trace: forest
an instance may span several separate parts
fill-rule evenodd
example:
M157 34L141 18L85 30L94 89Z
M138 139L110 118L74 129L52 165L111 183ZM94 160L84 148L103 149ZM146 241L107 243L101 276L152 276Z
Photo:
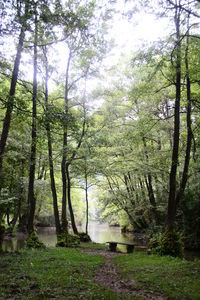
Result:
M17 231L28 233L29 244L40 243L35 232L35 226L49 216L55 226L59 245L67 246L76 242L76 238L90 240L88 232L88 223L92 215L90 205L96 206L95 213L100 221L120 225L124 231L129 230L146 234L151 238L149 247L159 253L182 257L182 247L190 249L200 249L200 114L200 37L199 33L200 5L199 0L162 0L157 2L145 1L124 1L124 5L128 5L126 11L120 11L116 1L75 0L71 1L53 0L12 0L0 2L1 16L0 33L1 37L0 60L0 128L1 132L0 147L0 246L6 233ZM115 65L109 64L109 54L116 46L110 31L115 15L120 14L131 22L138 11L145 11L169 22L169 32L162 38L125 55L121 55ZM77 224L86 223L84 233L78 231ZM71 227L74 235L68 234Z
M199 32L200 0L106 0L0 0L0 205L0 300L84 299L107 300L165 300L169 299L200 300L200 166L200 37ZM99 234L93 230L96 221L108 231L114 228L118 235L101 243L93 238ZM48 228L55 236L54 244L50 245L41 239L40 228ZM19 242L21 237L23 247L6 249L5 245ZM120 239L129 235L129 241ZM142 239L143 244L136 241L137 237Z

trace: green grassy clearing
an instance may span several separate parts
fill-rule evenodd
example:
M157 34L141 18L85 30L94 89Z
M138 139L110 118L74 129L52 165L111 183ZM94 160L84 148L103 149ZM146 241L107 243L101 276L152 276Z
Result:
M142 252L133 252L135 253L126 256L122 256L116 257L114 261L122 275L127 277L136 281L135 289L142 289L147 291L149 290L161 293L169 297L169 299L188 299L196 299L194 300L200 299L200 259L193 262L184 260L177 259L170 257L161 257L154 255L148 255Z
M94 273L103 262L103 257L98 255L93 255L81 254L80 249L60 248L51 248L43 250L25 250L19 253L9 253L0 255L0 300L9 299L34 299L32 300L44 299L108 299L113 300L118 299L128 299L128 298L119 296L112 292L96 285L93 280ZM92 249L98 249L103 247L97 245L91 244Z
M90 243L81 245L81 248L76 249L72 248L50 248L42 250L25 250L18 253L8 253L0 254L0 300L10 299L15 300L19 299L21 300L30 299L34 300L45 299L73 299L116 300L139 299L143 297L127 297L124 295L117 295L113 292L103 288L94 283L94 275L97 269L103 264L104 260L102 256L98 255L89 255L85 253L81 253L81 249L96 250L106 249L104 245ZM127 277L136 281L133 289L140 289L146 291L151 291L158 292L167 296L171 299L200 299L200 261L191 262L167 257L149 256L142 252L134 252L133 254L118 256L112 259L123 277Z

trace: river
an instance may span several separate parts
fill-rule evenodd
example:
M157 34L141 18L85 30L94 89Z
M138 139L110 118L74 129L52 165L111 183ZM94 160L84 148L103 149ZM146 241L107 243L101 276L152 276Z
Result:
M109 241L128 242L133 242L140 245L140 246L144 246L143 240L139 238L134 238L132 234L122 234L120 227L110 226L107 224L100 224L96 222L90 222L89 225L88 232L93 242L100 243L105 243ZM22 233L17 233L15 237L11 238L12 237L6 237L3 243L3 251L17 251L24 247L25 241L25 237ZM37 229L37 233L39 237L44 243L45 245L50 247L55 246L56 242L56 235L54 227L42 227ZM123 251L125 250L125 246L119 246L120 250ZM80 227L78 229L80 232L85 230Z
M133 236L133 234L122 234L120 227L110 226L107 224L100 224L96 222L90 222L88 230L90 236L93 242L100 243L105 243L109 241L130 242L134 243L138 245L137 249L142 250L146 249L145 245L146 243L142 236ZM12 238L7 236L3 243L3 251L17 251L23 248L25 243L25 237L22 233L17 233L15 237ZM37 229L38 236L44 243L48 247L54 247L56 243L56 235L54 227L42 227ZM198 258L200 259L200 251L185 251L185 258L191 260ZM123 252L126 252L125 246L120 245L118 248ZM84 231L84 229L79 226L79 232Z

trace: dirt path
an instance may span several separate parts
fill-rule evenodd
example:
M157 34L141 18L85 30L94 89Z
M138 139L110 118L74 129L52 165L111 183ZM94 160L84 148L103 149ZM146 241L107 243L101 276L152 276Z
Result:
M143 299L148 300L165 300L168 298L164 296L157 293L151 292L147 292L144 290L138 290L134 289L135 281L133 280L129 280L121 276L112 262L112 260L115 256L120 255L126 255L126 254L111 252L103 250L96 250L94 251L87 251L88 254L93 255L99 254L103 256L104 258L104 263L97 271L94 278L95 282L100 285L109 289L110 289L119 294L125 294L128 296L140 296L142 300Z

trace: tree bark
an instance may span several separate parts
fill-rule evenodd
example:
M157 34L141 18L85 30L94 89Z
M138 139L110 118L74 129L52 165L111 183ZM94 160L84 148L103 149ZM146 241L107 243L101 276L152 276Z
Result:
M47 130L48 148L49 164L50 176L51 184L51 188L53 200L53 204L55 223L56 229L56 233L59 234L61 233L61 227L60 223L58 206L57 195L55 181L54 171L53 156L52 151L51 134L50 128L47 124L46 130Z
M176 81L175 85L176 89L176 93L174 113L174 130L173 141L172 158L170 175L169 180L169 190L168 207L167 222L167 226L169 230L173 230L175 226L176 206L176 178L178 162L179 150L179 146L180 124L180 110L181 88L181 50L180 27L180 13L181 13L180 9L177 4L176 9L175 15L176 37Z
M66 179L67 181L66 174L66 151L67 139L67 135L64 128L63 141L63 153L61 166L62 180L62 216L62 230L63 232L67 232L68 230L67 211L67 186Z
M8 227L9 226L11 225L10 222L10 211L8 207L6 211L6 218Z
M68 95L69 75L69 71L71 59L71 53L69 53L66 72L65 89L65 111L63 123L63 151L61 167L62 179L62 231L67 232L68 230L67 211L67 185L66 180L67 182L66 168L67 148L67 131L68 123L67 125L68 119Z
M154 219L156 223L158 222L157 207L155 198L154 193L152 182L152 176L150 171L148 171L147 176L147 178L145 175L145 181L148 193L149 201L152 207L152 211ZM143 142L145 154L146 160L148 164L149 162L149 156L147 151L147 147L145 138L143 136Z
M72 206L71 197L71 182L69 169L69 165L67 163L66 168L67 184L67 192L68 200L68 204L70 215L70 216L72 227L74 234L78 234L78 231L76 226L75 219Z
M38 26L37 7L35 3L35 18L34 22L35 26L34 39L34 65L33 84L32 105L32 135L31 148L30 161L29 176L28 195L28 199L29 211L27 229L29 234L31 234L34 230L34 224L33 226L35 211L36 201L34 193L35 170L36 158L36 153L37 131L36 125L37 109L37 59L38 53L37 55L38 34Z
M14 63L14 67L12 73L10 88L8 98L7 106L5 116L3 123L3 125L0 142L0 189L2 188L3 184L2 172L3 162L3 157L5 150L7 140L9 132L10 127L11 119L14 103L14 98L16 87L19 70L19 69L23 47L25 36L26 27L26 23L28 15L29 5L29 1L26 1L25 6L24 22L23 22L20 33L19 38L17 49L17 51Z
M45 97L46 117L46 128L48 144L48 150L49 168L50 172L51 188L53 200L53 205L55 222L56 230L57 235L61 233L61 227L59 215L58 204L56 188L54 172L53 153L52 148L51 129L49 118L48 96L48 77L49 79L48 70L48 62L45 49L44 51L45 61Z
M146 201L145 188L141 178L139 176L139 183L142 197L146 203Z
M86 228L85 226L86 230L86 234L88 234L88 230L89 216L89 209L88 194L88 180L87 167L87 163L85 158L85 191L86 207Z
M189 38L189 30L188 30L188 34L186 38L185 60L186 76L187 99L187 140L185 156L182 178L179 190L176 197L176 207L182 198L185 190L185 189L188 177L188 172L190 159L190 155L192 143L192 130L191 125L192 127L191 116L191 86L189 72L188 58ZM189 14L188 16L188 27L189 29Z
M166 118L168 119L168 123L170 126L171 127L171 125L170 120L171 122L170 116L169 105L168 100L165 101L166 113ZM168 128L167 130L169 138L170 145L170 149L173 149L173 139L171 129L172 128Z
M24 189L23 183L24 173L24 166L25 160L23 157L21 160L21 165L20 176L21 180L19 180L19 194L16 209L15 207L15 211L13 219L11 222L11 226L14 228L17 222L18 219L18 217L20 222L21 214L21 208L23 195ZM23 154L24 151L23 147L23 145L21 150Z

